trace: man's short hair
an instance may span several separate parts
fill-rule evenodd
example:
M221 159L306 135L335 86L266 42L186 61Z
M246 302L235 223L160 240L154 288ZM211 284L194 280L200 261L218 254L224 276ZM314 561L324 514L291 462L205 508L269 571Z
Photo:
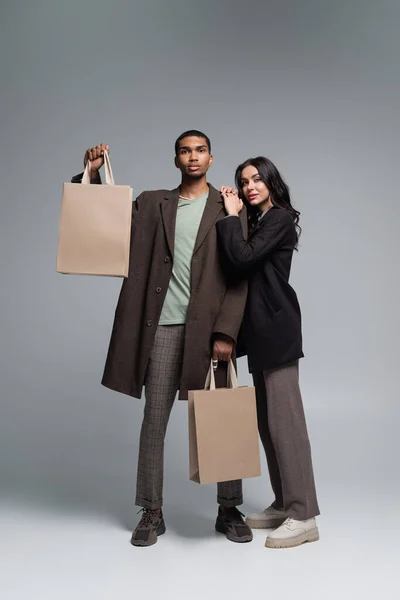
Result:
M208 147L209 152L211 153L211 143L209 137L200 131L196 130L188 130L180 135L177 139L175 143L175 156L177 156L179 151L180 141L185 138L188 137L197 137L201 138L205 140Z

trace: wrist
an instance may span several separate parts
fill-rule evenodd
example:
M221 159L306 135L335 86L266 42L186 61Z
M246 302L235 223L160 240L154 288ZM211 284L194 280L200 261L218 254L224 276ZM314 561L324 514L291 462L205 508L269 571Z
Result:
M234 340L229 336L225 334L221 333L214 333L214 341L223 341L225 342L234 344Z
M100 174L98 170L90 170L90 182L93 183L101 183L101 181Z

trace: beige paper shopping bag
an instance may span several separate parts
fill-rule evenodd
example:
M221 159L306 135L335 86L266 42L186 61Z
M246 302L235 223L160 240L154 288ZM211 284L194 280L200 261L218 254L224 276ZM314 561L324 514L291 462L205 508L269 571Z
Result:
M215 389L215 376L211 365L205 386L210 389L189 391L188 401L189 417L189 449L190 479L198 483L215 483L259 476L261 472L255 392L255 387L239 387L233 363L231 362L228 369L228 388Z
M63 189L57 259L57 272L68 274L95 275L128 277L132 208L132 189L125 185L115 185L108 153L104 152L106 185L90 184L90 162L87 163L81 184L65 183Z

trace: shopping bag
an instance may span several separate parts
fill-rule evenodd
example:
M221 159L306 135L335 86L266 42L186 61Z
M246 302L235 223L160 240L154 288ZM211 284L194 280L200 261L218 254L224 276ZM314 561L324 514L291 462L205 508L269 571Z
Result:
M188 398L189 422L189 450L190 480L202 484L220 482L260 476L261 472L255 391L255 387L239 387L234 366L231 360L228 367L228 387L216 389L214 371L211 364L205 385L206 389L189 391Z
M106 185L90 184L90 162L87 163L81 184L71 183L64 183L62 199L56 270L60 273L68 274L97 275L123 277L128 277L132 210L132 189L125 185L115 185L108 152L104 151L104 160Z

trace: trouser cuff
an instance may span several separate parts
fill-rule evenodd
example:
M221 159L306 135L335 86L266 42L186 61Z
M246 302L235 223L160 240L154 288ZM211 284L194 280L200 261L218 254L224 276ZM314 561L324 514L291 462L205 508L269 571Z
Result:
M242 496L237 498L231 499L222 498L222 497L218 495L217 500L218 504L224 507L229 508L238 506L243 504L243 498Z
M135 503L138 506L152 510L154 510L162 508L163 504L163 500L157 501L151 501L147 500L137 497Z

